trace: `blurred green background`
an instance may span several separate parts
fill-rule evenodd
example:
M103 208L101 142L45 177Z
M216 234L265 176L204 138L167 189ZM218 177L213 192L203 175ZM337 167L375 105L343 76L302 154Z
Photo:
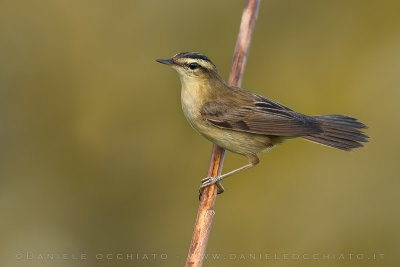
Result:
M225 79L228 75L244 1L93 1L20 1L2 0L0 8L0 266L184 266L197 210L199 180L206 175L212 145L193 131L184 118L180 105L180 83L175 72L155 62L155 58L166 58L183 51L198 51L210 56ZM325 114L340 113L356 117L369 126L370 141L365 148L348 153L313 144L303 140L293 140L261 156L261 164L224 182L226 193L218 196L214 223L207 252L220 254L220 259L205 259L206 266L399 266L400 232L399 192L400 154L399 98L400 94L400 5L398 1L300 1L264 0L261 4L242 87L273 99L305 114ZM230 170L246 163L246 158L228 153L223 170ZM364 259L351 258L347 253L362 254ZM281 259L258 259L260 254ZM301 259L315 253L319 259ZM61 255L59 259L50 260L48 255ZM344 259L332 258L343 253ZM249 254L257 254L257 259L250 258ZM127 254L133 254L133 259L127 259Z

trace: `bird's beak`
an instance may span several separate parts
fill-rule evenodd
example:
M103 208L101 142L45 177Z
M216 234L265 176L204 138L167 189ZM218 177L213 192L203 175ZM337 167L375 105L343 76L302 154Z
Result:
M172 65L173 64L173 60L171 58L169 59L157 59L156 61L160 63L168 65Z

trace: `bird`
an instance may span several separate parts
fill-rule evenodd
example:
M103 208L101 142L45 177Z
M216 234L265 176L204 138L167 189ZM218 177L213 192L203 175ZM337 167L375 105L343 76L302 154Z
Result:
M168 59L156 59L160 63L165 64L176 70L181 82L181 103L183 112L189 123L195 130L210 141L227 150L247 157L248 164L216 177L207 177L201 180L200 190L217 182L218 193L225 191L219 181L227 177L254 166L260 162L258 154L265 152L289 139L300 138L316 143L342 150L349 151L363 146L363 142L368 142L368 137L362 130L368 128L355 118L342 115L321 115L309 116L295 111L275 101L257 94L238 87L228 85L220 75L214 63L206 55L196 52L181 52Z

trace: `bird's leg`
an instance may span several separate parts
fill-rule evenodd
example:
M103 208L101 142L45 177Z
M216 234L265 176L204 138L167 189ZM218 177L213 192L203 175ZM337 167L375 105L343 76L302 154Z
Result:
M255 155L250 155L246 157L248 157L249 163L237 169L231 171L222 175L216 176L218 177L207 177L201 180L202 184L200 187L200 190L205 187L211 185L215 183L218 183L217 186L220 185L220 181L225 178L241 171L252 167L258 164L259 160L257 156ZM220 192L221 193L224 191Z

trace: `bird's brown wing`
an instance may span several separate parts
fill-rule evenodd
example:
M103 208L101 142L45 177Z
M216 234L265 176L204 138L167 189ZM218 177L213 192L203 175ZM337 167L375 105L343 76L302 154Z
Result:
M243 131L257 134L283 136L293 137L298 136L304 136L322 132L318 122L313 118L296 112L278 103L258 95L254 95L253 99L244 105L242 101L230 101L222 99L215 101L211 101L204 104L201 110L202 117L212 124L219 127L239 131Z

